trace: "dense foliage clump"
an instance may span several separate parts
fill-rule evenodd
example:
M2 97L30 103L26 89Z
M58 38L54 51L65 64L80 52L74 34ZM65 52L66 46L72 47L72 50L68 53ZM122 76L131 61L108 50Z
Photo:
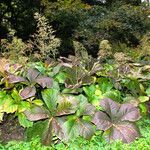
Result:
M149 36L150 26L149 13L150 11L148 3L142 3L139 0L125 1L108 0L104 1L90 0L67 0L51 1L47 0L31 1L6 0L1 2L0 7L0 14L1 20L0 29L2 32L0 34L0 142L1 140L0 149L86 149L134 149L136 148L149 150L149 126L150 104L150 34ZM23 140L18 143L17 140Z

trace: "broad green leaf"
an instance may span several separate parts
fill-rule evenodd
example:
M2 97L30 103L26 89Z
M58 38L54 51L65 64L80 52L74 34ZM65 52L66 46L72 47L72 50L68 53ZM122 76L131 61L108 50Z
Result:
M139 106L140 109L143 114L147 114L148 109L145 103L140 103Z
M45 137L44 136L44 133L48 130L49 126L49 119L43 121L39 121L33 124L33 126L29 128L27 128L26 133L26 137L27 141L31 141L33 137L34 138L38 136L41 138ZM41 140L42 142L42 139Z
M116 90L109 90L111 91L107 91L107 92L103 94L103 98L109 98L117 101L121 101L121 95L120 91Z
M141 103L143 103L147 101L149 101L149 97L147 96L139 96L138 98Z
M3 107L3 111L7 113L12 113L16 112L18 108L18 104L16 103L15 102L11 97L7 96L6 98L5 96Z
M27 127L28 128L33 126L33 122L30 122L27 118L23 113L19 113L18 116L18 118L20 125L24 127L25 129Z
M89 139L94 135L94 128L92 123L88 121L86 121L81 118L77 118L69 120L68 121L64 123L63 128L66 135L66 139L65 140L67 141L72 140L79 136L83 136L84 138Z
M108 80L110 79L104 78L99 78L98 80L100 91L101 89L102 93L104 93L111 90L113 88L113 84Z
M27 101L21 101L19 105L18 106L18 111L19 113L23 112L28 109L30 108L30 103Z
M32 103L38 106L42 106L44 104L42 100L38 99L34 100L33 99Z
M53 116L54 112L55 114L57 103L59 91L55 89L47 89L42 92L42 97L47 107Z
M14 89L11 95L16 102L18 102L22 99L21 98L17 90L15 89Z
M92 97L93 95L94 93L95 95L96 87L93 83L92 85L84 87L83 88L84 91L88 97Z
M65 141L73 140L74 139L79 136L79 130L80 132L78 125L77 119L73 119L66 121L63 126L63 129L66 136L65 137Z
M95 111L95 107L89 103L88 104L87 98L83 95L81 94L77 97L79 101L77 113L77 116L89 115L93 115Z
M6 107L5 105L5 109L4 109L6 113L13 113L17 111L18 109L18 105L13 103L9 105Z
M59 83L65 83L66 77L65 73L61 72L59 73L55 76L56 81L57 79Z
M6 95L6 91L0 91L0 99L4 98Z
M62 66L61 64L56 65L58 66L53 67L53 76L59 73L60 69Z

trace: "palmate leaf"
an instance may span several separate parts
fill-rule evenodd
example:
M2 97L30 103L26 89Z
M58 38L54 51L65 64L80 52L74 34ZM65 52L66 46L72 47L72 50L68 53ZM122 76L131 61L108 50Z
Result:
M83 84L90 84L94 82L94 78L88 74L88 71L83 68L82 68L78 66L75 66L71 68L69 67L65 67L63 71L64 71L66 76L65 85L67 88L71 88L73 89L78 88Z
M20 76L12 75L13 74L8 75L7 79L8 81L8 83L20 83L20 82L25 84L28 85L26 88L21 91L20 96L23 98L21 99L25 99L35 96L36 92L35 84L37 83L38 84L43 88L48 87L46 88L51 88L53 85L53 79L51 78L40 74L40 72L34 69L30 69L32 68L28 69L26 76L26 78Z
M28 69L26 76L28 80L32 83L36 81L35 80L40 74L40 72L35 69L29 68L31 69Z
M93 122L97 127L97 129L103 130L105 131L110 130L108 137L109 137L109 140L117 140L115 139L121 140L126 143L132 142L133 141L140 136L137 129L133 122L134 122L140 119L140 113L138 109L131 104L130 103L122 104L122 105L115 102L110 99L102 99L100 103L101 107L103 108L105 112L101 112L101 111L95 113L93 120Z

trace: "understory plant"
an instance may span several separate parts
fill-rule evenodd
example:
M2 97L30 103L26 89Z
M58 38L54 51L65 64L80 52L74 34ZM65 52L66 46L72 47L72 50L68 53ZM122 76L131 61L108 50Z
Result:
M140 63L135 64L126 60L125 62L119 63L119 59L114 59L104 64L100 61L100 57L95 59L88 55L83 56L79 51L76 55L81 55L80 57L70 56L68 58L64 57L60 57L58 61L54 60L46 60L45 62L29 63L26 66L12 63L9 60L1 59L0 74L1 81L0 88L0 120L3 121L4 114L5 115L11 114L18 118L20 125L26 128L26 139L29 140L38 136L41 138L41 142L46 145L57 144L60 142L67 143L78 137L82 137L89 140L95 135L100 132L104 136L110 141L115 140L121 140L122 142L129 143L140 137L140 133L134 122L139 120L141 116L146 116L149 112L150 105L149 102L149 88L150 84L149 79L149 65ZM112 66L111 61L115 63Z
M38 135L42 138L42 143L46 145L48 145L52 143L53 137L55 134L60 140L64 141L67 141L71 139L73 139L79 136L79 135L89 139L90 138L94 135L94 129L92 123L88 120L84 119L83 116L90 116L94 115L95 107L88 103L85 97L81 96L76 97L69 95L64 95L60 94L58 90L54 89L47 89L42 92L42 95L45 106L43 107L34 106L24 112L24 113L30 121L37 121L39 122L34 123L33 127L28 129L27 132L27 138L30 139ZM45 120L43 121L39 121L37 120Z

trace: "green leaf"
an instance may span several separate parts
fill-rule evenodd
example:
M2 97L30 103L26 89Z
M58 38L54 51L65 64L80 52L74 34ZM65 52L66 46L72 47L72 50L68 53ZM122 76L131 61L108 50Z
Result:
M6 95L6 91L0 91L0 99L4 98Z
M17 90L15 89L14 89L11 95L16 102L18 102L22 99L21 98Z
M92 97L93 95L94 93L95 95L96 87L93 83L92 85L84 87L83 88L84 93L85 92L88 97Z
M30 103L26 101L21 101L21 102L18 106L18 112L23 112L28 109L30 108Z
M120 91L116 90L109 90L111 91L107 91L107 92L103 94L103 98L108 98L118 101L122 100L121 99L121 95Z
M26 137L27 141L31 141L33 137L34 138L38 136L41 138L45 137L44 136L44 133L48 130L49 126L49 119L43 121L39 121L33 124L33 126L29 128L27 128L26 133Z
M65 73L61 72L59 73L55 76L56 81L57 79L59 83L65 83L66 77Z
M139 107L142 113L144 114L148 113L146 112L148 111L146 106L145 103L141 103L140 105L139 103Z
M113 84L111 83L112 82L108 80L110 79L104 78L99 78L98 80L100 91L101 89L102 93L104 93L111 90L113 88Z
M0 113L0 122L4 120L3 119L4 113Z
M52 113L53 115L56 110L57 102L59 91L55 89L47 89L43 91L42 94L43 99L46 105L51 113Z
M86 121L81 118L75 118L70 120L69 120L66 122L65 122L63 127L66 134L67 135L65 140L68 141L68 140L72 140L79 136L83 136L84 138L89 139L94 135L94 128L92 123L88 121Z
M12 113L16 112L18 108L18 104L14 103L15 101L10 97L6 97L4 101L3 107L3 111L7 113Z
M149 101L149 97L147 96L141 96L137 98L139 99L141 103L148 101Z
M146 88L146 93L149 97L150 95L150 86L147 90Z
M20 125L24 127L24 128L28 127L26 128L31 127L33 126L33 122L30 122L27 118L23 113L19 113L18 116L18 118Z
M38 106L42 106L44 104L42 100L38 99L34 100L33 99L32 103Z
M102 96L102 90L101 92L98 88L95 92L95 95L98 96Z

